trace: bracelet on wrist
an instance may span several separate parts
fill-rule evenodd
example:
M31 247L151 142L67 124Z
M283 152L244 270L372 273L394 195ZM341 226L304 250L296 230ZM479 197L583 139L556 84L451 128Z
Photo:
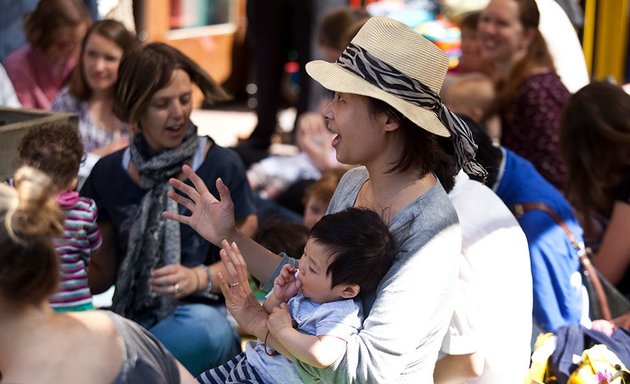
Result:
M198 268L206 272L207 278L207 284L205 288L200 289L201 292L208 295L211 295L212 285L211 273L210 268L206 265L201 264Z

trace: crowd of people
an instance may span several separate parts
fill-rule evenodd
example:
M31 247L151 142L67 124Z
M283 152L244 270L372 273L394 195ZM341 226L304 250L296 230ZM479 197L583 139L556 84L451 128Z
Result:
M278 101L278 65L268 77L264 63L281 60L265 50L264 31L272 19L252 9L281 10L305 17L316 5L300 1L249 2L257 82L262 83L259 98L259 123L250 140L234 148L223 147L208 136L201 136L191 118L194 86L202 92L207 107L231 99L225 90L185 53L163 42L141 42L120 20L96 18L80 0L41 0L23 18L27 44L4 57L0 73L0 105L76 113L79 125L54 121L28 130L17 147L17 172L0 187L0 382L134 382L268 383L281 382L365 383L520 383L526 379L537 336L574 326L611 336L630 328L630 312L615 319L595 316L584 270L586 246L600 275L630 300L630 116L630 96L617 84L596 80L576 88L563 70L541 24L550 7L544 0L492 0L460 18L463 51L459 66L451 68L445 51L402 21L347 7L317 13L301 28L302 58L314 57L310 40L316 32L322 59L303 60L304 82L322 87L327 97L312 92L319 110L309 112L303 100L295 126L296 156L268 155ZM96 309L92 297L114 287L111 305Z

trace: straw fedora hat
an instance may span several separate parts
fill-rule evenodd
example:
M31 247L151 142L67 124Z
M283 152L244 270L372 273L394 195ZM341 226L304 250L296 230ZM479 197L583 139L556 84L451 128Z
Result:
M440 48L404 24L388 17L372 17L362 27L337 62L331 63L320 60L310 62L305 66L308 74L326 88L333 91L367 96L384 101L417 125L430 132L443 137L451 136L449 131L430 107L418 105L402 98L394 92L400 82L407 82L410 78L413 83L419 83L437 99L448 68L448 58ZM353 61L354 53L350 51L352 45L366 52L373 58L393 68L399 77L383 76L380 85L368 81L372 75L372 71L359 64L352 72L341 62L344 55Z

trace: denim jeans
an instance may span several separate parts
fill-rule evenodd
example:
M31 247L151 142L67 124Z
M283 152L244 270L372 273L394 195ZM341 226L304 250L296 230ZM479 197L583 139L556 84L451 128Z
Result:
M192 375L196 376L208 369L221 365L240 352L240 348L238 336L221 311L213 306L201 304L180 304L174 314L163 320L148 330L156 336L175 357L190 371Z

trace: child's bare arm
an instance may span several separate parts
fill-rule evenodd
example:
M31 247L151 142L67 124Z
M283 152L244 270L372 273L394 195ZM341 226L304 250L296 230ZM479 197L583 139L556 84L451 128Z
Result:
M280 347L276 346L276 351L288 358L295 358L305 363L318 368L324 368L329 366L345 353L346 349L346 341L334 336L313 336L302 333L293 328L290 316L288 312L286 304L280 304L278 307L274 308L268 319L267 323L270 333L273 335Z

